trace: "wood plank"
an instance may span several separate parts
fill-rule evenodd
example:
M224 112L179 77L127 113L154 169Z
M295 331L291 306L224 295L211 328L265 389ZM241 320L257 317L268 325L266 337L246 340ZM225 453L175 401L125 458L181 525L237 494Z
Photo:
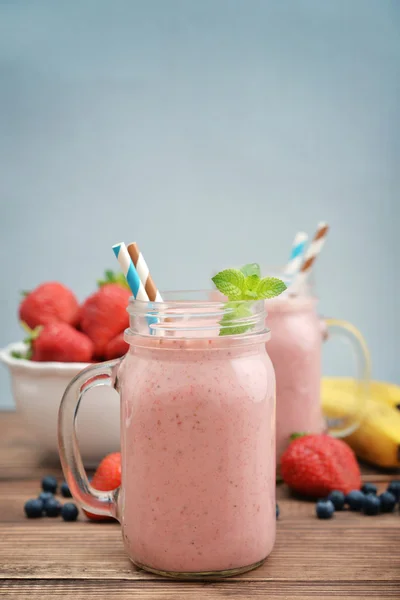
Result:
M55 474L60 472L60 463L57 457L50 456L42 451L40 441L29 428L29 424L21 416L18 412L11 411L3 412L0 412L0 481L11 481L17 479L26 479L37 478L49 474Z
M130 600L135 597L144 600L176 600L180 598L199 600L219 600L223 598L233 598L237 600L253 598L261 598L271 600L364 600L368 598L383 600L392 600L399 597L399 585L394 582L387 582L383 590L381 582L357 582L353 581L316 583L271 582L243 581L235 579L214 583L192 583L169 581L144 581L136 582L126 581L112 582L108 581L88 582L77 580L62 581L54 579L39 582L33 580L23 581L7 580L0 583L0 596L14 598L20 600L42 600L42 598L74 598L74 600L98 600L102 598L121 600Z
M365 527L352 527L350 523L332 528L329 522L316 521L317 528L313 522L307 527L297 527L294 522L290 527L284 528L279 527L275 549L264 565L256 570L241 576L243 580L322 581L360 580L365 581L400 581L400 553L397 552L400 528L370 529L367 523L369 519L364 516ZM125 554L118 525L94 523L79 524L63 523L57 520L45 519L43 525L31 520L26 524L0 524L0 578L29 579L148 579L152 576L133 567Z

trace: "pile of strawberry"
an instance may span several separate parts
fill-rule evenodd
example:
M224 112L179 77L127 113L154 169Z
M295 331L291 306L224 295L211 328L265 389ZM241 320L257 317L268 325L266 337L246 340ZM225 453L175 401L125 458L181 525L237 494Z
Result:
M14 356L42 362L71 362L88 363L122 357L129 350L122 334L129 324L129 318L126 310L131 293L122 280L108 271L105 280L99 282L99 289L89 297L80 305L75 295L70 289L58 282L43 283L34 290L26 294L19 307L19 317L25 330L28 331L28 337L25 341L28 345L28 350L25 354L15 353Z

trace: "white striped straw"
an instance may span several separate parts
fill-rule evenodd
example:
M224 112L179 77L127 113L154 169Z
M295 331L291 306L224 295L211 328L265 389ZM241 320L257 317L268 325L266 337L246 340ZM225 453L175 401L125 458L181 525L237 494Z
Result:
M292 277L298 273L301 266L308 241L308 235L304 232L298 232L295 237L292 246L290 257L288 262L284 270L284 274L289 277Z
M159 302L163 302L161 295L156 286L150 273L146 262L136 242L129 244L127 248L130 258L134 265L150 301Z
M319 222L316 232L312 241L306 251L304 257L300 270L294 281L293 286L297 292L300 288L300 287L304 285L309 277L315 262L325 243L329 228L328 224L325 222Z

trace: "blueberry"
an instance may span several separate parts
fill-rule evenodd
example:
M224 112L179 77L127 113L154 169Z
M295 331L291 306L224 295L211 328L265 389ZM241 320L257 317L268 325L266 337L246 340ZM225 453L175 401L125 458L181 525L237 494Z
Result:
M381 511L384 512L391 512L395 509L396 500L395 496L390 492L386 491L379 496L381 503Z
M56 493L57 487L57 480L52 476L47 476L43 478L41 483L43 491L50 492L54 494Z
M49 499L44 506L44 511L46 516L51 517L56 517L60 515L61 509L61 505L59 501L54 498L53 499Z
M342 491L335 490L330 493L327 499L331 501L334 506L335 510L336 511L340 511L344 508L345 500L345 496Z
M276 504L276 519L278 519L280 514L280 510L278 504Z
M334 514L335 510L334 506L331 500L319 500L316 505L316 513L318 518L321 519L328 519L332 518L333 514Z
M400 480L394 480L390 482L388 486L387 491L391 493L395 496L396 500L396 502L400 502Z
M41 492L39 496L38 495L38 499L42 501L43 505L45 505L49 500L54 498L54 495L50 492Z
M25 503L24 508L25 513L28 518L38 518L42 516L43 512L43 502L39 499L30 499Z
M360 511L362 508L364 497L365 497L363 493L359 490L353 490L346 495L345 499L345 503L349 506L350 510L355 511Z
M362 509L365 515L375 515L379 514L380 510L381 502L379 497L372 494L368 494L364 496Z
M376 495L377 493L377 487L375 484L371 483L366 483L362 486L361 491L365 494L371 494Z
M63 481L60 487L61 495L66 498L68 498L72 497L69 487L66 481Z
M64 521L74 521L77 519L78 513L78 509L75 504L71 503L67 503L65 504L64 504L61 510L61 515Z

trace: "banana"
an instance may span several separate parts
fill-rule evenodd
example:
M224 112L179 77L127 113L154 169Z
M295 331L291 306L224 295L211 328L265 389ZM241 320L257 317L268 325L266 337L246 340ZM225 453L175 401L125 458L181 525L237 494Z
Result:
M400 386L394 384L378 381L370 381L369 387L370 397L376 401L387 405L400 411ZM338 390L346 394L354 394L355 392L356 381L352 378L330 377L324 377L322 381L322 392L327 394L332 392L337 395Z
M379 402L384 403L400 412L400 386L393 384L382 382L375 381L371 381L370 386L370 391L371 395L375 400Z
M360 425L354 432L343 438L355 452L358 457L381 467L395 468L400 466L400 411L397 407L400 402L400 387L382 382L371 382L370 389L370 397L361 403L356 394L356 382L350 379L334 378L323 378L322 385L322 402L324 411L328 418L335 419L340 418L345 422L347 417L350 422L360 420Z

